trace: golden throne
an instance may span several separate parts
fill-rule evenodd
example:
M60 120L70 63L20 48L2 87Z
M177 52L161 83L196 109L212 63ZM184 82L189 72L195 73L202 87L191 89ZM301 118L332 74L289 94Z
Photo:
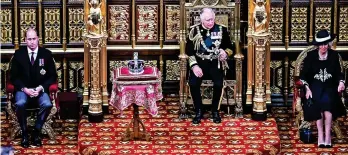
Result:
M11 83L9 78L10 74L8 73L6 78L7 78L6 82L7 104L6 111L8 112L9 116L9 120L11 124L11 126L9 129L10 136L10 140L12 140L22 132L15 113L14 109L15 107L14 102L14 94L15 92L14 85ZM49 94L51 101L52 105L53 105L48 116L47 117L45 122L43 125L42 130L42 134L47 134L51 140L56 138L56 133L54 130L52 126L53 120L53 118L56 114L59 108L59 104L55 102L57 102L58 82L51 84L49 88ZM27 127L31 127L35 126L36 117L37 117L36 113L39 111L39 107L35 104L28 104L27 108L26 106L26 111L28 112L27 121ZM11 65L12 57L9 63L9 72L11 69Z
M236 43L236 49L233 49L234 54L234 58L229 58L234 60L236 68L229 68L229 70L234 70L235 74L231 79L224 79L223 84L223 90L219 105L226 105L228 115L231 115L231 107L234 106L234 113L236 117L242 117L243 113L241 93L242 83L242 62L243 56L239 50L239 15L239 7L236 7L236 2L229 2L225 0L191 0L184 4L184 10L182 10L183 15L181 16L182 24L182 35L181 42L186 37L185 32L189 32L191 26L195 25L200 23L200 13L203 7L208 7L212 8L215 12L215 22L219 24L227 27L230 33L231 41ZM189 87L187 77L189 70L187 66L187 58L185 52L185 46L181 45L181 55L179 56L181 59L180 95L181 109L181 113L180 117L183 118L190 117L186 115L188 106L194 105L190 94ZM213 84L212 80L202 80L201 90L202 100L203 105L211 104L212 100L213 88ZM225 75L226 73L228 68L225 68Z
M317 46L309 46L300 53L296 60L294 68L294 85L293 112L296 113L295 124L298 128L298 129L309 128L311 127L312 122L304 121L303 110L302 110L300 89L304 86L302 82L301 82L299 78L302 67L303 60L306 58L308 52L317 49ZM341 129L339 128L339 124L337 120L333 122L332 128L335 133L337 138L339 139L343 138L343 135ZM339 54L341 69L343 69L343 65L341 56ZM344 97L342 94L342 102L344 105ZM299 135L299 132L296 134Z

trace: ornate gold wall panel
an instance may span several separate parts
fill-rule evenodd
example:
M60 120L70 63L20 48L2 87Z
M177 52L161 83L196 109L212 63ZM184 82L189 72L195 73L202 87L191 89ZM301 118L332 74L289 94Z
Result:
M177 40L179 39L180 23L180 5L166 5L165 8L166 29L165 38L166 41Z
M283 75L282 77L283 71L281 65L282 67L282 61L271 61L270 65L271 69L272 76L271 79L272 77L271 84L272 82L271 89L272 94L280 94L281 92L282 85Z
M45 36L44 39L45 43L60 43L60 28L61 30L60 23L60 9L58 8L45 8L44 11L44 31Z
M36 25L37 23L36 18L37 14L36 16L37 11L36 8L20 8L20 24L19 22L20 28L20 41L21 43L25 43L25 38L27 29L31 27L36 29Z
M219 14L221 15L216 15L216 20L215 18L216 23L224 26L228 28L229 27L229 23L228 20L229 16L226 14Z
M58 85L58 89L59 87L58 91L61 90L63 90L63 85L62 70L62 64L63 63L59 62L56 61L55 63L57 71L58 79L57 77Z
M306 42L307 40L307 11L308 11L307 7L293 7L291 10L292 14L291 21L291 41L294 42Z
M0 11L0 22L1 36L0 40L2 44L5 43L12 43L12 11L11 9L3 8ZM3 2L2 0L1 2Z
M278 42L282 42L283 36L283 16L284 18L283 12L283 8L281 7L272 7L271 10L271 15L272 15L270 23L270 28L269 28L272 35L271 40L272 41Z
M156 5L137 5L137 33L136 35L137 41L157 41L158 39L158 6Z
M331 30L331 7L318 7L316 8L315 19L315 34L320 30L324 29Z
M339 24L339 41L342 42L348 42L348 7L340 7Z
M84 12L83 8L68 8L69 19L69 43L82 43L83 41L82 35L84 27Z
M83 93L84 83L84 63L81 61L71 61L67 64L69 64L69 83L68 90L70 90L72 92L77 92L82 94Z
M166 80L180 80L180 61L178 60L166 60Z
M130 18L129 9L130 9L129 5L109 5L109 27L110 31L109 36L109 41L126 41L128 42L130 38Z

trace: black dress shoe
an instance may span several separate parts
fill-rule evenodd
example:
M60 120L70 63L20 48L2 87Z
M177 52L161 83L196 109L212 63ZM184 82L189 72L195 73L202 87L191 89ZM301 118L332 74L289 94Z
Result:
M318 147L321 148L325 148L325 145L323 144L319 144Z
M212 112L213 122L216 123L221 123L221 118L219 114L219 112Z
M24 148L28 148L29 146L29 142L28 137L23 137L21 141L21 146Z
M332 148L334 146L331 144L327 144L326 143L325 148Z
M194 118L193 119L192 123L195 124L199 124L200 123L202 118L203 118L203 113L201 109L198 109Z
M32 142L34 146L41 147L42 146L41 135L41 130L35 129L34 134L33 132L33 137Z

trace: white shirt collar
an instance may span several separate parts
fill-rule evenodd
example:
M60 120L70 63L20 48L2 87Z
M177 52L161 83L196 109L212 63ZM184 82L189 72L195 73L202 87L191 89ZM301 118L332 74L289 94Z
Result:
M34 52L34 54L37 54L38 52L38 47L33 51L31 49L27 47L28 53L28 54L32 54L30 53Z

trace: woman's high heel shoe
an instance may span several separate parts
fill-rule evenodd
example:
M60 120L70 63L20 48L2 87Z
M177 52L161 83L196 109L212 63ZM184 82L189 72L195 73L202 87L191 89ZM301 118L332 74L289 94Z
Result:
M326 148L326 145L323 143L319 143L318 141L318 147L321 148Z

